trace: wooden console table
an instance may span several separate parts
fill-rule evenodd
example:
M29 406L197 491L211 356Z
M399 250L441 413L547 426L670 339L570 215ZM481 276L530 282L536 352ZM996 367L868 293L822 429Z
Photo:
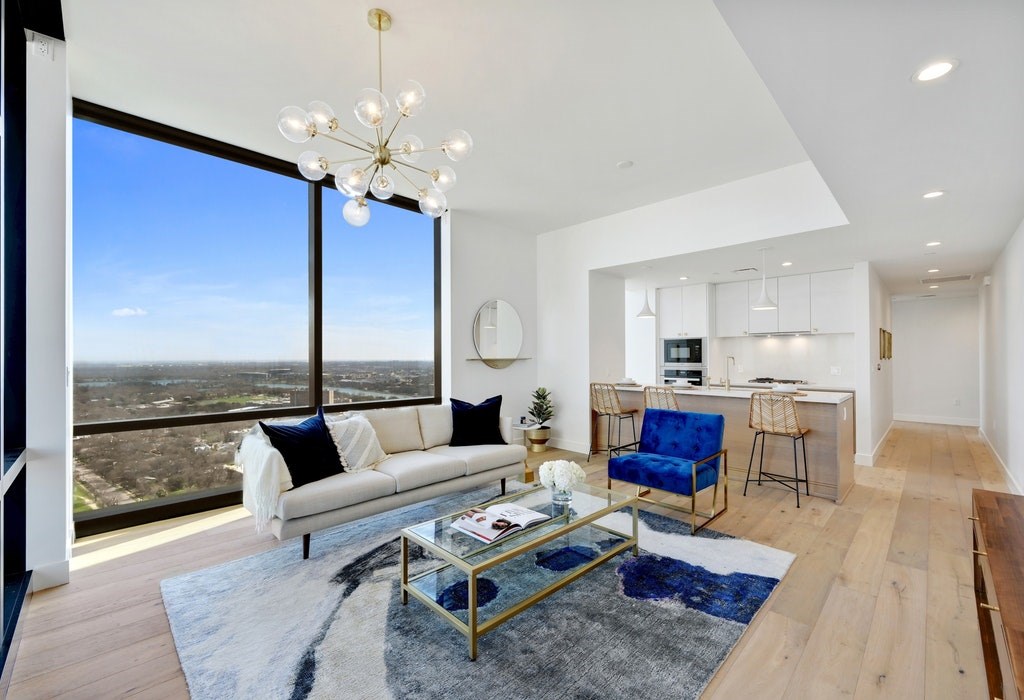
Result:
M1005 700L1021 700L1024 696L1024 496L974 489L973 494L974 583L977 609L990 697Z

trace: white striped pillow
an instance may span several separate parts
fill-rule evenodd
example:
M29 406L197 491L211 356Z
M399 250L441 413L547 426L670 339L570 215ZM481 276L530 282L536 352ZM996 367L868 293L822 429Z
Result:
M328 428L340 454L346 463L346 472L356 472L373 468L388 457L381 447L373 427L362 414L345 414L342 418L328 421Z

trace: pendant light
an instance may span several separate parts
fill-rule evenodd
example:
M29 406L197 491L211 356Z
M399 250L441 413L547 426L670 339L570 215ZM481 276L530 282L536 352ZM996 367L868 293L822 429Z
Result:
M751 306L752 310L773 310L777 309L777 305L768 295L766 289L766 269L765 254L766 248L761 248L762 256L762 287L760 295L756 301Z
M645 295L644 304L637 316L637 318L655 318L656 316L654 312L650 309L647 287L645 278L645 287L644 291Z

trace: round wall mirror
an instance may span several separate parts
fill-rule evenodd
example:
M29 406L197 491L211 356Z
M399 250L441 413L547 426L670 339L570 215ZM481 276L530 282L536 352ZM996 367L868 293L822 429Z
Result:
M475 317L473 334L476 351L483 362L493 368L503 368L508 366L518 358L522 346L523 330L521 319L513 306L502 300L490 300L481 307Z

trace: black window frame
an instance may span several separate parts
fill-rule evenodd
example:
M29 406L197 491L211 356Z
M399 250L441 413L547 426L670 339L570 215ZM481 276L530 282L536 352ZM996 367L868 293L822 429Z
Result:
M275 173L304 182L308 185L309 303L309 398L322 398L323 378L323 284L322 207L324 187L334 187L334 179L329 175L321 182L310 182L301 177L293 163L79 99L72 100L73 117L122 131ZM77 536L84 536L241 503L241 488L222 487L201 492L76 513L73 517ZM433 219L434 327L433 359L434 369L433 397L325 405L324 412L338 412L347 410L437 404L441 403L442 370L441 323L441 219ZM74 437L152 429L181 427L239 421L240 414L220 412L157 418L73 423ZM245 419L254 421L270 418L310 415L319 403L311 403L305 406L253 410L245 412ZM396 195L380 205L393 206L420 213L417 202L401 195Z

